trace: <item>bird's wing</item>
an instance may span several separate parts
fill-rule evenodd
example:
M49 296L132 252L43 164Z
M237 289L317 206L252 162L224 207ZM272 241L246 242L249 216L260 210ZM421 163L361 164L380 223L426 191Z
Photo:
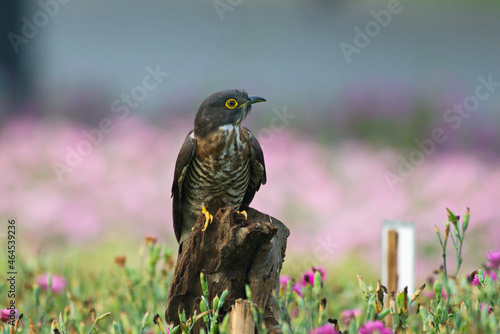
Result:
M264 159L263 152L259 143L257 139L249 130L245 128L249 135L250 151L250 179L249 184L244 197L242 205L247 206L251 203L255 194L259 189L261 184L266 184L266 175Z
M182 146L177 158L172 186L173 208L173 222L174 230L177 241L179 241L181 236L183 218L182 213L183 197L182 186L196 149L196 139L194 135L194 131L191 131L187 136Z

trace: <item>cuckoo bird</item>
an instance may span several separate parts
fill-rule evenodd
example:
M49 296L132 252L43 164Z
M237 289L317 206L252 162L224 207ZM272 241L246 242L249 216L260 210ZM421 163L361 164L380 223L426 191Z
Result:
M249 96L245 90L225 90L213 94L204 100L199 108L194 121L194 130L190 131L185 139L177 158L172 188L173 206L173 223L176 238L180 245L179 252L201 213L205 215L204 231L212 220L219 208L231 206L246 217L245 211L238 211L240 207L249 205L262 184L266 184L266 175L263 152L256 138L248 129L240 125L250 111L253 103L266 102L264 98L256 96Z

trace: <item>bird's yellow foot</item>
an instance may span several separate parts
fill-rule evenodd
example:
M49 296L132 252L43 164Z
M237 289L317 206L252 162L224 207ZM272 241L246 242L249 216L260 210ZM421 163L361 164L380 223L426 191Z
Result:
M246 212L247 211L241 210L243 211L237 211L237 213L243 215L245 218L245 222L248 218L248 216Z
M213 219L213 216L209 213L204 205L202 207L202 212L205 216L205 223L203 229L202 227L202 231L205 231L207 229L208 225L208 224L212 223Z

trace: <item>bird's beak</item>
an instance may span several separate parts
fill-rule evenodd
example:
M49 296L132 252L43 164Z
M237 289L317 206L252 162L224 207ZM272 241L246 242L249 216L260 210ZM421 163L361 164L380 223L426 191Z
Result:
M261 97L256 96L253 96L249 97L249 99L250 100L240 105L240 108L244 107L249 106L252 104L260 102L266 102L266 99L265 99Z
M252 104L260 102L266 102L266 99L263 98L258 96L252 96L248 98L251 100L246 103L247 104Z

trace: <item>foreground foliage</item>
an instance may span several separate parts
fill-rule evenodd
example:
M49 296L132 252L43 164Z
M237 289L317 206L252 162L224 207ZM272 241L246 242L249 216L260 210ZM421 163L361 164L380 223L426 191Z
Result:
M450 211L442 234L436 226L438 239L442 249L443 265L427 282L414 292L403 291L387 296L387 290L378 282L366 283L360 275L349 282L343 282L336 286L327 285L327 273L321 268L313 268L298 279L282 276L281 283L280 300L283 306L282 319L282 329L283 333L409 333L500 333L500 285L497 277L500 265L500 252L487 253L488 262L469 275L460 275L459 271L462 261L462 247L469 222L468 209L462 221ZM218 312L225 301L226 293L208 301L208 289L202 275L201 282L204 293L200 306L201 313L188 319L184 313L180 313L181 325L171 330L162 320L165 309L167 294L173 271L172 251L156 242L155 238L147 238L139 253L141 266L130 266L125 257L117 256L113 265L96 275L80 267L73 258L69 262L49 265L43 258L33 262L17 258L18 283L16 293L15 327L8 326L10 312L6 300L1 314L0 333L132 333L189 333L196 321L204 322L209 333L228 333L228 316L222 317ZM447 246L450 239L454 249L457 265L451 277L447 267ZM264 331L261 310L253 309L253 317L260 332ZM8 284L4 280L0 284L0 296L7 296ZM250 290L246 293L251 301Z

